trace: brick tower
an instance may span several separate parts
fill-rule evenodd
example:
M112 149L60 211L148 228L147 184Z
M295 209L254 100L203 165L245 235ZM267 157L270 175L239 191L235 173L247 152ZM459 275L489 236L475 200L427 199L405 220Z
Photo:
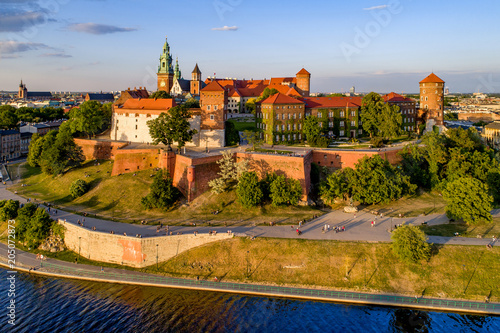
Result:
M170 48L166 38L164 45L163 51L160 57L160 63L158 68L157 79L157 89L165 91L169 94L173 85L174 73L172 62L172 57L170 53Z
M201 80L201 72L198 66L198 64L197 63L193 71L192 72L192 78L190 84L190 91L191 95L195 96L200 94Z
M433 73L432 73L420 82L420 107L419 118L423 119L430 126L436 125L441 127L444 123L444 90L445 82Z
M301 93L303 97L309 97L310 91L310 79L311 75L308 71L303 68L296 74L297 89L298 88Z

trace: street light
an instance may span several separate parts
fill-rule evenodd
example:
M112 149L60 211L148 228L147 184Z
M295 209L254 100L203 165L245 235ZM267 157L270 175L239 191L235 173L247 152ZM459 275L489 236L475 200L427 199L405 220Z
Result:
M157 254L156 258L157 264L157 272L158 270L158 244L156 244Z
M80 260L81 246L81 236L79 236L79 253L78 260Z
M366 288L366 260L367 260L365 257L364 266L364 285Z
M247 259L246 257L247 261L247 278L248 278L250 274L249 273L249 269L250 271L249 266L249 251L247 251Z

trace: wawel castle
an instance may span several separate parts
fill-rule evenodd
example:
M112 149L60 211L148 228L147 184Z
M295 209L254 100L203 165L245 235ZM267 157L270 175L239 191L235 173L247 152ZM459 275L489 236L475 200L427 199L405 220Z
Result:
M248 80L209 78L203 81L201 69L196 64L189 80L183 79L177 60L174 68L169 44L165 40L157 74L157 89L165 91L175 97L194 98L199 100L200 109L191 109L192 116L190 120L191 127L197 130L197 134L189 145L205 147L223 147L225 143L225 122L234 114L249 113L244 104L251 99L260 97L266 88L275 89L278 93L255 104L257 125L265 142L270 144L285 143L296 143L304 140L303 129L303 120L308 116L318 117L319 126L323 128L323 133L333 138L354 138L364 135L360 115L362 98L354 96L346 97L310 97L310 86L311 74L304 68L297 72L294 77L282 77L259 80ZM111 139L115 140L146 143L152 142L147 122L176 105L175 99L148 99L145 88L123 91L122 97L115 103L112 122ZM407 132L416 132L417 122L431 120L432 124L441 125L443 121L444 100L443 96L444 82L433 73L420 82L422 102L420 100L421 110L417 112L416 101L394 93L382 96L387 103L399 106L403 121L403 130Z

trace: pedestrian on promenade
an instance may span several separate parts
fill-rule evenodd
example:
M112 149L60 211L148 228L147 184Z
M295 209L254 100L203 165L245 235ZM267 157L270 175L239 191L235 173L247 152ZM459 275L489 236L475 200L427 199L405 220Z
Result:
M374 225L374 221L372 219L371 223L371 227L375 226Z

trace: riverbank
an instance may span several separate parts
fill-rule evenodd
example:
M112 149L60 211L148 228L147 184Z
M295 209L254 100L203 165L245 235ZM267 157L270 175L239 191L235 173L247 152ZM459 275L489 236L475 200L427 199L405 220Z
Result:
M476 313L500 315L500 304L491 302L436 298L420 294L410 296L393 293L358 292L313 286L305 287L284 287L264 281L258 282L254 280L250 283L228 282L228 276L218 275L217 283L214 275L189 278L171 277L161 276L145 272L78 264L51 259L44 261L37 260L34 254L17 250L15 269L23 272L61 278L77 279L104 282L188 289L195 289L219 292L227 292L265 296L297 298L324 301L365 304L445 311ZM5 254L7 250L6 244L0 244L0 251ZM3 257L0 265L6 267L6 261ZM294 269L293 265L288 267Z
M68 266L66 262L48 261L41 261L40 265L28 268L18 266L12 269L26 273L59 278L85 280L98 282L174 288L253 295L269 297L275 297L355 304L372 305L418 309L494 315L500 315L500 303L490 303L439 299L419 297L411 297L399 295L360 293L319 289L286 287L262 285L187 279L164 277L141 273L127 271L123 272L117 272L113 269L99 270L91 266L81 265L77 268ZM6 263L3 257L0 266L11 269Z

